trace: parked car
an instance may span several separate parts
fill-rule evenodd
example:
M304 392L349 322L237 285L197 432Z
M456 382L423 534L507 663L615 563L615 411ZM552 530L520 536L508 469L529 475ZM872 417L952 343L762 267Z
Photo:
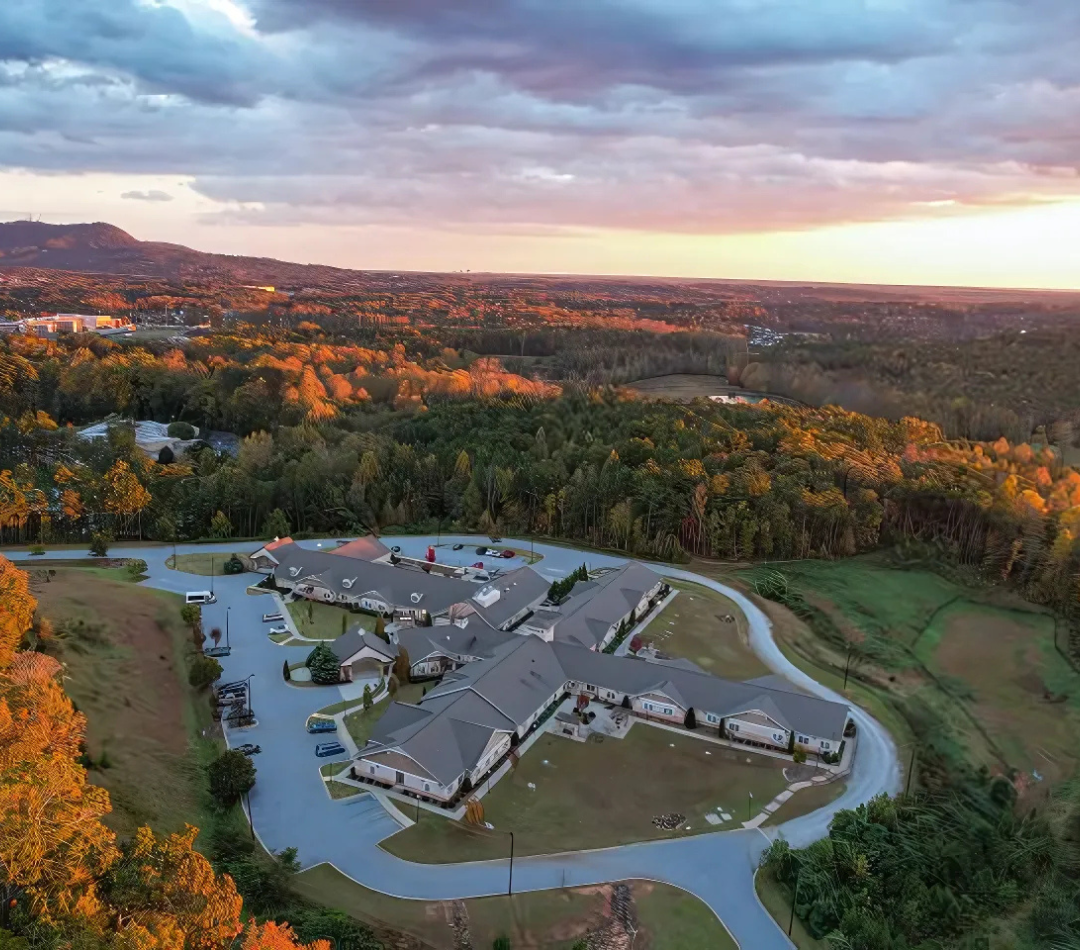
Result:
M391 551L396 554L400 553L401 549L400 545L395 545L391 547Z
M283 614L279 613L268 613L262 615L262 622L270 622L281 621L284 619Z
M477 555L483 556L487 554L487 546L479 546L474 550Z
M494 543L500 543L502 540L501 536L493 535L489 539Z
M307 730L309 733L336 732L336 724L333 719L315 718L313 717L307 721Z
M315 748L315 753L317 757L327 757L345 754L347 750L340 742L333 742L319 743Z
M286 634L290 633L289 628L283 624L276 626L272 627L268 630L270 635Z
M210 604L216 602L216 597L212 591L190 591L185 593L185 604L188 605L196 604L200 605L205 604Z
M513 558L515 556L515 552L510 549L505 549L500 552L500 556L505 559Z
M247 756L261 753L261 746L250 743L245 743L235 748L236 750Z
M472 568L480 570L483 570L484 566L483 562L478 561L473 564Z
M456 543L452 545L452 550L457 551L462 550L465 544L462 543Z

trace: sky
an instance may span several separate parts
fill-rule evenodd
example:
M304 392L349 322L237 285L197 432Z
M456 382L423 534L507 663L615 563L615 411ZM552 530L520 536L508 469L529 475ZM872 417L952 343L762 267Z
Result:
M173 241L206 250L378 269L601 273L894 283L1080 288L1080 8L1076 0L439 0L4 0L0 5L0 221L33 215L49 222L107 220L144 239Z

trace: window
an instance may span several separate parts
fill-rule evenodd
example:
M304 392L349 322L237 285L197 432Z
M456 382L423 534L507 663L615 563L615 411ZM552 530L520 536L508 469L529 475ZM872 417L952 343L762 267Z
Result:
M673 715L673 711L671 707L664 707L663 711L664 713L665 714L669 716Z
M375 774L376 770L376 766L372 765L370 767L369 765L369 770L370 774Z
M799 735L797 741L801 744L807 744L809 741L808 737L804 735Z
M706 713L706 721L710 723L715 723L718 721L718 717L714 714L710 713Z
M429 783L424 783L424 788L425 792L426 792L430 791L430 787Z
M822 740L821 745L822 750L829 750L831 746L830 742Z
M731 723L728 728L733 732L739 732L739 723Z

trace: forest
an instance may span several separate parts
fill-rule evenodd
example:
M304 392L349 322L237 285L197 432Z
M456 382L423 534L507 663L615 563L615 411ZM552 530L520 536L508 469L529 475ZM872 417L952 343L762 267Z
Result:
M1010 441L949 440L939 425L908 416L894 422L834 407L644 402L617 387L557 384L510 372L499 359L447 345L362 346L321 337L317 328L271 329L215 332L186 341L137 344L74 337L50 340L12 336L0 339L0 543L44 544L100 538L161 540L357 534L364 531L461 529L517 537L554 538L672 562L700 556L741 562L840 557L897 545L989 582L1008 584L1067 620L1076 656L1080 565L1080 477L1052 446ZM928 754L917 793L842 814L825 840L802 852L773 847L766 869L797 894L798 915L840 948L904 950L962 946L991 907L1014 911L1029 892L1031 932L1070 948L1080 910L1075 882L1077 799L1067 786L1044 811L1020 811L1009 781ZM28 606L7 621L3 715L23 724L58 716L27 735L16 769L37 757L62 755L66 802L81 816L71 852L88 865L31 867L17 882L44 927L84 927L99 936L118 920L151 920L141 908L149 885L123 868L128 848L189 867L213 897L215 925L236 933L239 898L193 856L190 837L160 841L150 833L118 846L92 820L106 804L65 757L77 746L79 723L45 661L13 652L33 616ZM236 454L198 443L179 457L145 454L125 418L176 420L238 436ZM106 439L82 439L80 424L114 417ZM15 571L6 572L4 599L25 600ZM51 745L51 733L64 737L62 754ZM24 795L17 781L3 794Z

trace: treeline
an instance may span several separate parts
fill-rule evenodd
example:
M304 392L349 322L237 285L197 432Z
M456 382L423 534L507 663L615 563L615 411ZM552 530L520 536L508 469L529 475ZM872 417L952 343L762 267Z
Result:
M288 879L297 868L294 851L271 857L257 851L248 836L223 827L210 837L209 858L194 847L199 831L190 825L182 834L160 835L144 826L129 838L118 838L103 821L111 809L108 792L89 783L82 763L87 723L62 690L62 665L49 655L26 648L26 634L34 627L44 630L24 574L0 556L0 788L0 945L13 950L236 950L330 950L332 941L362 950L378 950L379 943L368 930L342 914L308 905L293 893Z
M261 342L215 334L187 353L135 356L131 350L64 353L51 344L7 355L8 382L0 392L0 530L7 541L87 538L92 530L160 539L259 535L277 509L291 531L344 534L393 526L466 528L515 535L547 535L664 559L698 556L754 560L844 556L909 539L938 547L942 555L1023 587L1030 596L1072 613L1077 597L1080 474L1060 464L1054 451L1001 441L990 444L948 443L939 427L908 417L896 423L831 408L645 404L608 390L557 391L473 362L468 371L426 368L407 359L403 348L385 352L291 342L272 350ZM203 449L166 465L143 454L121 426L108 439L89 443L58 422L112 412L168 419L170 405L201 426L235 418L248 432L235 457ZM385 378L397 391L391 402L359 395Z
M917 338L887 341L787 342L760 355L743 372L742 383L751 388L779 393L816 405L832 402L856 411L896 418L909 414L938 423L949 437L992 441L1002 435L1013 441L1028 441L1037 428L1064 422L1080 432L1080 377L1073 371L1080 354L1080 343L1073 332L1047 329L1024 332L1013 330L956 344Z

